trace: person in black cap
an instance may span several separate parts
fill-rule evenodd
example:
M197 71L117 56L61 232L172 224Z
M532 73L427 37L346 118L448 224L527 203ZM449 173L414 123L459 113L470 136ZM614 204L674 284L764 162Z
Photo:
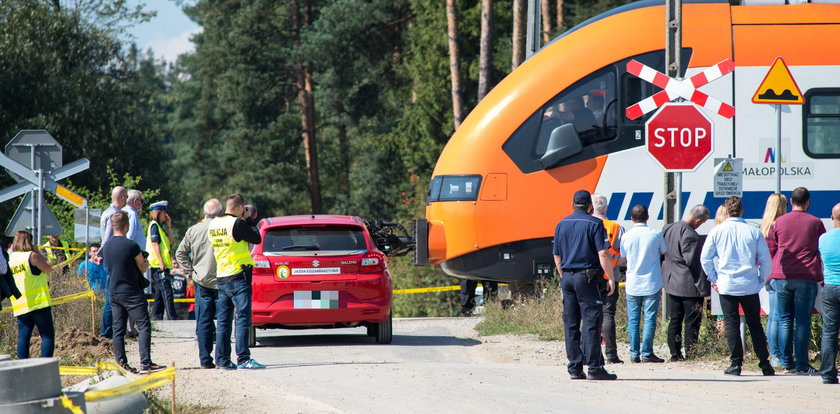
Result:
M566 350L569 361L567 368L572 379L615 380L618 376L608 373L604 368L604 362L601 352L601 332L605 295L613 295L616 288L612 265L609 240L604 226L601 220L592 216L592 201L590 193L584 190L579 190L574 194L573 201L574 212L560 221L556 226L553 247L554 260L560 277L563 294L563 314ZM584 375L583 368L584 363L588 366L588 372Z

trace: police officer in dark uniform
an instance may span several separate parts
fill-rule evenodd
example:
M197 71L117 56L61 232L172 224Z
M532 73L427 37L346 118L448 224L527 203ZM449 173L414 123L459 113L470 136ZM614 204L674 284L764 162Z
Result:
M601 352L601 332L605 295L613 295L616 288L610 252L610 245L605 228L601 220L592 216L592 202L590 193L584 190L579 190L574 194L573 201L574 212L557 224L553 244L553 252L555 263L560 275L563 294L563 313L566 349L569 361L568 371L572 379L615 380L618 376L608 373L604 368L604 362ZM588 365L588 372L584 375L583 364Z

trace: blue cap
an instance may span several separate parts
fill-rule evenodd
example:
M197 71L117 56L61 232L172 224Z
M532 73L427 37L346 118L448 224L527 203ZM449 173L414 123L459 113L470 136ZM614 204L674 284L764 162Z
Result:
M582 205L591 204L592 202L591 196L589 192L585 190L578 190L574 195L573 200L573 204L578 205Z

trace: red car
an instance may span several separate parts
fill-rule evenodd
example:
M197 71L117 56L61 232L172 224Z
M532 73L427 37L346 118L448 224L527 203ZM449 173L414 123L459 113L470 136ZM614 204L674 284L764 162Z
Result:
M367 327L367 335L374 337L379 345L392 342L392 282L385 254L378 249L364 221L358 217L329 215L308 215L270 218L261 221L260 230L263 242L254 247L251 254L255 262L253 273L252 325L250 340L252 346L256 345L255 329L285 328L283 329Z

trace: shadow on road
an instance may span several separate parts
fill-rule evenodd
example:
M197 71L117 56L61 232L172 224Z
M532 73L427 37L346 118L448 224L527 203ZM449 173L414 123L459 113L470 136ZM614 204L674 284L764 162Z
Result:
M374 339L365 335L283 335L281 336L261 336L257 338L257 346L262 347L297 347L339 345L364 345L379 346ZM483 342L470 338L463 338L448 336L424 336L394 335L390 346L461 346L466 347L478 345Z
M725 378L719 379L712 379L708 378L704 379L700 378L619 378L620 381L627 382L703 382L718 383L716 382L731 383L735 382L737 383L760 382L764 380L758 379L729 379Z

